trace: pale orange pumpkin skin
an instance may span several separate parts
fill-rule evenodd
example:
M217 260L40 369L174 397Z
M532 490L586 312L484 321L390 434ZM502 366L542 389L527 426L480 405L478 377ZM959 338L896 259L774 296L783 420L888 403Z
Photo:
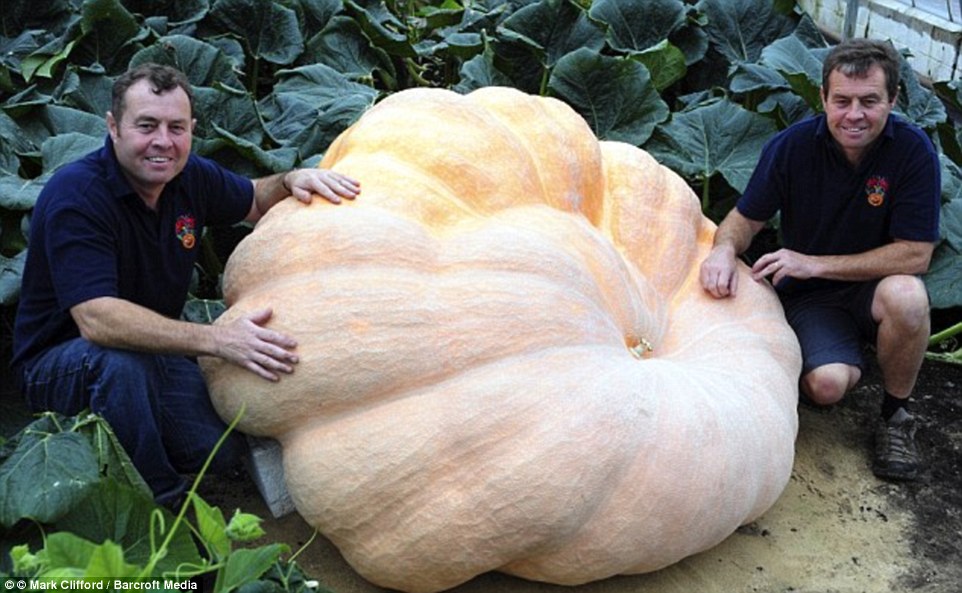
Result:
M577 584L614 575L652 571L715 545L772 506L790 478L794 452L800 350L771 289L742 275L737 298L714 300L700 288L697 271L716 230L683 180L636 147L596 140L583 120L563 103L502 88L486 88L464 96L437 89L398 92L372 109L334 143L320 165L359 178L363 192L356 202L335 207L318 200L308 207L290 199L273 208L231 256L224 282L229 308L220 322L263 307L273 307L272 328L296 337L301 361L294 374L273 385L219 360L202 360L216 408L228 420L246 405L241 431L277 438L283 446L288 485L300 514L333 542L358 573L380 586L414 592L443 591L490 569L559 584Z

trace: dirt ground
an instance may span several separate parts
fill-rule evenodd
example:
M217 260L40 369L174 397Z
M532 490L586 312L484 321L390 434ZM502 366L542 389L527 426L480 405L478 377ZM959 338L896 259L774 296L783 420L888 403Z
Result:
M741 528L719 546L653 574L616 577L572 588L529 582L498 573L482 575L454 589L454 593L735 593L747 592L846 593L962 593L962 366L926 361L912 405L921 422L917 439L928 464L917 482L898 484L877 480L870 471L873 425L882 393L875 368L843 403L831 409L801 408L795 467L788 487L774 507L757 521ZM226 510L238 507L266 518L265 525L269 539L288 542L295 550L310 540L313 530L295 514L273 520L252 483L251 482L206 484L203 496ZM331 544L319 535L296 560L306 573L337 593L374 593L382 591L355 574Z
M917 483L895 484L877 480L870 471L872 428L882 394L875 368L841 405L823 411L801 406L795 468L789 485L774 507L759 520L738 530L721 545L653 574L614 577L574 588L529 582L498 573L484 574L454 589L453 593L864 593L962 593L962 366L926 361L912 405L921 422L917 438L928 463ZM205 481L201 495L230 514L235 507L265 517L266 541L286 541L294 551L310 541L313 531L296 513L274 520L250 479ZM337 593L377 593L382 591L356 574L328 541L318 535L296 560L305 573ZM9 386L9 375L0 371L0 427L6 435L11 427L30 419Z

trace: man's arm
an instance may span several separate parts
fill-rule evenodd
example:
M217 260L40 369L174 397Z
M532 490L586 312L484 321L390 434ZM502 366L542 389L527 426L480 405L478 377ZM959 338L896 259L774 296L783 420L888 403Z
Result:
M170 319L148 309L122 299L111 297L98 297L73 306L70 311L84 338L94 343L105 347L166 354L180 354L188 356L208 355L223 358L271 381L277 381L280 373L291 373L298 358L294 351L297 343L292 339L262 326L271 318L271 310L262 310L224 325L207 325Z
M918 275L925 273L928 269L935 244L927 242L897 240L892 243L858 254L846 255L816 256L805 255L791 250L783 249L761 256L754 264L752 270L754 278L759 279L771 275L773 284L777 284L782 278L789 277L798 279L819 278L844 281L867 281L898 274Z
M343 199L354 199L360 191L359 182L345 175L331 170L305 168L272 175L254 180L254 198L251 210L246 219L249 222L256 222L272 207L278 202L291 195L302 202L310 204L314 195L318 195L332 203L337 204Z
M749 219L733 208L721 223L716 231L712 250L702 263L700 270L700 280L704 289L717 299L735 295L737 291L737 257L747 250L753 238L764 226L766 222Z

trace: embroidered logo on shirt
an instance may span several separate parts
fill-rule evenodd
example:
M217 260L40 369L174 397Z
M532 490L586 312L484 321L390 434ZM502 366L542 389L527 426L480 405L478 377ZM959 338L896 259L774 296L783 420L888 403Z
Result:
M182 245L186 249L192 249L196 243L195 224L195 220L193 216L189 214L180 215L175 224L175 232Z
M874 207L880 206L884 203L889 184L888 180L883 177L877 176L871 176L866 183L865 189L867 196L867 200L868 204Z

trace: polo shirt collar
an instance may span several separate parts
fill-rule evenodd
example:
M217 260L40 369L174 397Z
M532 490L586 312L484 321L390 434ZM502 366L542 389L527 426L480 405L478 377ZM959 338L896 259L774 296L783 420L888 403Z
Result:
M122 170L116 156L112 139L108 133L105 139L103 151L103 159L107 185L111 194L119 199L131 196L137 198L137 202L141 202L138 194L134 191ZM163 190L162 197L170 190L175 189L180 181L180 174L168 183Z
M818 115L818 122L815 133L816 138L821 138L825 145L837 154L841 155L841 151L830 132L828 128L826 115L823 113ZM883 139L883 142L876 141L871 147L869 151L869 155L878 150L881 145L894 139L895 135L895 120L899 117L894 113L890 113L879 139ZM868 159L862 159L863 163Z

